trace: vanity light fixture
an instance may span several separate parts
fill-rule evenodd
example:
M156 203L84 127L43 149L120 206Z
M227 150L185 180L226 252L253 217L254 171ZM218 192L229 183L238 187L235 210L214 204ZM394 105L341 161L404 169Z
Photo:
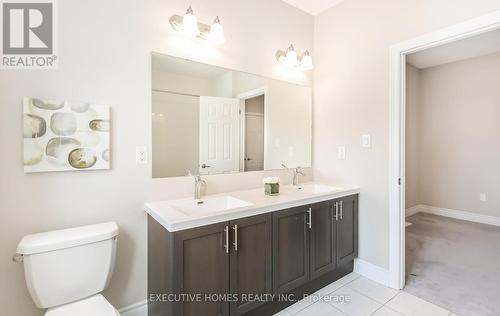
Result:
M196 37L207 40L214 44L223 44L226 40L223 28L221 24L218 15L211 26L204 23L198 21L191 6L189 6L184 16L176 15L172 15L169 21L173 29L183 33L189 37Z
M280 50L276 51L276 57L277 61L281 63L285 66L289 68L301 70L305 71L310 70L314 68L311 55L307 49L302 56L298 56L293 45L290 45L286 51Z

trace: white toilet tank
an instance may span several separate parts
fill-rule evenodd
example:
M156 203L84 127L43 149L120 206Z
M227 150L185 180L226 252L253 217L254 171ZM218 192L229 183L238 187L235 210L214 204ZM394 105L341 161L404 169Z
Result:
M101 292L107 287L114 267L118 229L117 223L112 222L24 236L18 246L17 253L23 256L25 277L29 292L38 308L48 308L76 301Z

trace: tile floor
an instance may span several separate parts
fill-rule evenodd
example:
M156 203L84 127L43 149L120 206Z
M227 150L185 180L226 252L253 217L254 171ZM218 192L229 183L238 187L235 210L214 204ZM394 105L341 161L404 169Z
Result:
M391 289L355 273L352 273L318 291L313 296L313 300L302 300L275 315L276 316L362 316L442 316L456 316L456 315L434 304L427 302L408 293Z

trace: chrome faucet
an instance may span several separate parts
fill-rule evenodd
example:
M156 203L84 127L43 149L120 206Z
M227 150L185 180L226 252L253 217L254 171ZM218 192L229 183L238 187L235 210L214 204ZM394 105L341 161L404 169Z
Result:
M286 169L294 171L293 172L293 178L292 185L294 186L298 186L299 184L299 175L305 176L306 175L304 172L302 167L298 166L295 168L289 168L285 165L284 164L280 164Z
M206 181L202 179L200 175L199 174L195 176L195 182L194 195L194 199L197 200L201 199L201 192L202 186L206 185Z

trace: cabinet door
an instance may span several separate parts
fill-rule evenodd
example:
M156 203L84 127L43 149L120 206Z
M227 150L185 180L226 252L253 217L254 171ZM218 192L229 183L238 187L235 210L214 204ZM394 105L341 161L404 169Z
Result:
M272 294L272 237L271 233L272 223L272 214L265 214L257 216L236 220L230 222L232 243L231 241L230 270L230 286L231 294L237 294L238 301L230 303L231 316L241 315L261 305L266 302L253 302L248 300L248 294Z
M348 263L357 257L358 239L358 202L357 195L345 197L335 201L338 203L339 215L337 225L337 241L338 263L340 266Z
M330 201L325 201L311 206L312 223L310 233L311 242L310 245L310 250L311 280L335 269L336 265L336 241L335 228L336 228L334 216L333 203Z
M282 211L276 212L273 216L273 287L274 293L282 293L287 292L305 283L309 280L309 233L308 222L309 218L308 207L303 206Z
M199 295L200 299L186 299L179 303L174 305L174 315L191 316L205 315L210 316L229 315L229 304L215 295L227 295L229 291L229 254L225 247L229 242L229 223L225 222L182 231L175 233L175 237L174 274L175 293ZM225 230L227 227L227 235Z

